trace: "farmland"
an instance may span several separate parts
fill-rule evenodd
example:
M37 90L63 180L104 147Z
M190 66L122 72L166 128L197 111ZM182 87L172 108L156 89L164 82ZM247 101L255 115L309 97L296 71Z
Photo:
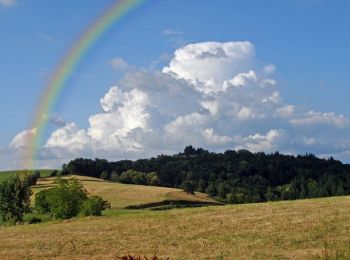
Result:
M127 185L80 177L89 194L96 194L111 201L112 209L105 211L103 217L80 217L63 221L56 220L33 225L0 226L0 259L28 258L33 259L111 259L126 254L151 256L155 254L162 259L231 259L271 259L340 258L347 259L350 255L350 196L275 202L177 209L159 211L147 210L128 210L123 208L129 205L135 205L159 201L166 199L196 199L210 200L201 194L189 195L179 190L147 186ZM35 188L36 190L52 185L52 179L42 179Z

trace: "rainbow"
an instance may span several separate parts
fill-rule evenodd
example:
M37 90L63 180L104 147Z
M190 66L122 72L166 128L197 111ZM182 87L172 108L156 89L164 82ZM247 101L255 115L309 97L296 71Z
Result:
M51 75L48 82L45 87L37 106L30 129L35 129L35 133L26 141L26 148L23 153L23 160L24 168L29 169L34 168L35 161L37 157L38 151L42 141L45 130L48 124L48 117L52 112L54 106L59 98L61 92L62 92L71 73L78 65L97 40L117 22L132 10L147 0L118 0L111 6L89 26L81 36L74 43L69 50L63 57Z

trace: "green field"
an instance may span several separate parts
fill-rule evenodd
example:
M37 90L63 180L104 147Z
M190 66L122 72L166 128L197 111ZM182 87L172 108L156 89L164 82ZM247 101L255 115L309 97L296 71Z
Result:
M253 204L214 206L157 211L149 210L125 210L125 206L161 201L167 199L209 200L204 194L188 195L180 190L156 187L129 185L107 182L98 179L79 177L89 193L99 195L111 201L113 209L105 211L103 217L80 217L63 221L49 221L34 225L0 226L0 259L117 259L116 256L122 256L127 254L150 257L155 254L162 259L242 259L350 259L350 196ZM35 190L49 187L53 184L51 178L41 179Z
M19 176L23 176L23 175L32 173L36 171L37 170L16 170L12 171L0 171L0 181L9 177L14 176L18 174ZM41 177L45 177L50 176L50 174L55 170L51 169L41 169L37 171L39 171L41 175Z

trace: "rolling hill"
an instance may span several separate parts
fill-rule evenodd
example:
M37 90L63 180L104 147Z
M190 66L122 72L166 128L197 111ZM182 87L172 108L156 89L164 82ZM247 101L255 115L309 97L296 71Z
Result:
M132 206L137 207L153 207L171 204L176 204L176 202L183 202L180 204L195 204L197 205L202 204L206 205L211 204L219 204L219 203L209 198L208 195L202 193L196 192L192 195L178 189L162 187L149 186L124 184L106 181L97 178L81 176L74 176L64 177L67 178L77 178L84 186L89 194L99 195L110 202L113 209L123 208ZM33 189L34 194L42 189L52 187L55 178L41 178Z
M18 174L19 176L23 176L23 175L32 173L36 171L37 170L15 170L11 171L0 171L0 181L11 176L14 176ZM37 171L39 171L41 175L41 177L45 177L50 176L50 174L55 170L51 169L41 169Z
M116 210L106 211L107 216L99 217L77 218L69 220L48 222L34 225L24 225L5 227L0 227L0 259L118 259L115 257L130 254L150 257L155 254L161 259L236 259L350 259L350 196L317 199L222 206L214 206L198 208L176 209L165 211L135 210Z

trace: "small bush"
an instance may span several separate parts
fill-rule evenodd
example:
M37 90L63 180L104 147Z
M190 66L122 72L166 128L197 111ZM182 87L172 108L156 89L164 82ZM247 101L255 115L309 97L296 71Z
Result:
M35 224L43 222L42 221L40 218L36 217L31 217L28 221L29 224Z
M35 186L37 182L38 179L37 174L33 173L34 174L29 174L25 175L24 179L24 183L28 186ZM39 174L40 176L40 173Z
M38 180L41 176L41 175L40 171L36 170L33 174L35 175Z
M108 172L104 171L103 171L100 176L100 178L104 180L108 180L109 179L109 175Z
M117 172L115 171L114 170L111 174L111 181L115 182L119 182L120 178Z
M37 193L36 198L39 200L35 202L35 207L38 211L43 213L48 211L52 217L60 219L68 219L78 215L79 212L82 205L87 198L87 193L82 184L75 179L68 181L60 178L56 181L57 185L49 190L44 190Z
M49 202L50 190L42 190L35 195L35 209L38 213L45 214L50 213L50 204Z
M80 213L84 216L101 216L103 210L110 208L110 204L109 202L102 199L101 197L97 196L92 196L85 200L84 202Z
M110 207L109 202L104 200L98 196L87 197L87 192L79 181L75 179L69 181L60 178L56 181L57 185L51 189L43 190L37 193L35 197L35 208L38 213L46 214L50 214L52 217L60 219L68 219L77 216L79 213L85 216L100 216L102 211Z

